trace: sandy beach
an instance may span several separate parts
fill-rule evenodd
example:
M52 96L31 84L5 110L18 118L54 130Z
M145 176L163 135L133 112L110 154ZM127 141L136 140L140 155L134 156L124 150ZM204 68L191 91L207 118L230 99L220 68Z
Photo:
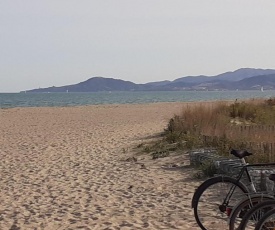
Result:
M130 160L134 153L133 147L150 140L153 136L163 131L172 115L182 112L183 103L156 103L154 104L116 105L100 105L77 107L23 108L1 109L0 114L0 176L0 229L91 229L95 230L120 229L198 229L194 219L191 207L191 198L196 187L201 182L193 180L192 174L193 169L189 167L189 160L186 154L154 160L149 159L146 155L139 155L136 162ZM182 170L165 170L161 166L173 163L179 163L187 167Z

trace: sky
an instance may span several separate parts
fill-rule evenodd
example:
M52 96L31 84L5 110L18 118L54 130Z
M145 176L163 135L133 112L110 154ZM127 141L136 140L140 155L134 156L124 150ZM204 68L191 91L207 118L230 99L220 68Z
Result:
M120 79L140 83L167 80L174 80L181 77L203 75L211 76L245 67L268 69L275 69L275 0L136 0L10 0L0 0L0 92L17 92L37 88L75 84L97 76Z

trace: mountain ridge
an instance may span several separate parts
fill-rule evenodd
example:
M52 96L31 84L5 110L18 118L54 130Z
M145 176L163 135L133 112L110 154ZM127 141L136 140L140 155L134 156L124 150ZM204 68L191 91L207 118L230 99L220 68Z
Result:
M181 77L171 81L166 80L164 81L149 82L144 84L137 84L132 82L119 79L99 77L94 77L90 78L85 81L76 84L57 87L53 86L53 87L33 89L24 91L28 93L51 92L88 92L111 91L165 91L188 90L244 90L261 89L262 87L265 89L275 89L275 70L271 69L264 69L242 68L231 72L227 72L213 76L205 76L205 75Z

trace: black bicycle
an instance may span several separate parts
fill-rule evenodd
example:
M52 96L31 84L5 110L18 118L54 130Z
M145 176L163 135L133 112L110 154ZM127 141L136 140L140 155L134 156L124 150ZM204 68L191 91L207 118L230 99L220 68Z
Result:
M255 230L274 230L275 228L275 210L273 206L273 209L272 209L266 213L265 214L258 222L256 225Z
M240 167L240 171L236 177L236 178L228 176L220 175L209 179L202 183L196 190L193 196L192 201L192 207L194 211L194 215L197 223L201 229L206 230L225 228L226 230L228 227L228 220L234 211L234 207L243 199L247 199L248 196L252 197L252 194L255 194L257 192L251 176L248 169L250 167L275 166L275 163L247 164L244 158L253 154L245 150L232 150L231 154L240 159L241 163ZM249 205L241 210L244 213L238 213L238 217L242 216L247 211L255 204L259 202L258 198L252 199L252 203L249 203ZM247 175L248 185L246 185L240 181L244 174ZM270 198L271 199L269 195L262 195L263 199L267 199ZM236 229L235 224L232 229Z
M269 180L274 183L273 184L272 189L272 193L270 193L270 196L265 194L253 194L252 196L248 195L247 199L240 202L235 206L234 211L230 217L229 226L231 227L228 229L249 230L254 230L256 225L262 218L267 212L275 208L274 184L275 180L275 174L273 173L269 175ZM247 207L249 207L248 211L244 212L242 211L247 209ZM241 213L245 213L242 216Z

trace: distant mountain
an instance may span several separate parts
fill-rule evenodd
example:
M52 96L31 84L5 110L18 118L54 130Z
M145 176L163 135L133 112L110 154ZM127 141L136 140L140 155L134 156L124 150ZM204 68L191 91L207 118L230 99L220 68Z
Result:
M252 89L250 90L256 89L260 89L262 88L267 90L268 89L275 89L275 74L272 74L270 75L257 76L244 79L240 81L236 82L235 81L233 85L231 85L232 89L236 89L236 88L241 90Z
M261 89L262 87L265 89L275 89L275 70L269 69L261 69L243 68L232 72L228 72L214 76L190 76L178 78L173 81L167 81L151 82L144 84L136 84L132 82L118 79L98 77L94 77L82 82L72 85L63 86L57 87L41 88L25 91L34 93L47 92L87 92L110 91L162 91L185 90L246 90Z
M275 74L275 70L271 69L260 69L246 68L242 68L232 72L227 72L223 74L218 75L214 78L221 80L234 81L239 81L248 78L256 76L266 75Z
M275 70L271 69L260 69L246 68L242 68L237 70L236 71L223 73L215 76L202 76L204 75L193 77L184 77L174 80L174 82L184 81L185 82L197 82L195 83L201 82L205 82L211 80L219 80L234 81L238 81L247 78L251 78L249 77L264 75L275 74Z
M125 81L117 79L109 78L98 77L94 77L87 80L83 82L81 82L77 84L58 87L52 86L54 87L34 89L26 92L36 92L34 93L43 92L88 92L109 91L130 91L139 90L139 85L129 81Z
M263 84L265 89L275 89L272 85L268 86L265 82L265 78L261 78L261 76L266 76L270 75L275 74L275 70L271 69L260 69L246 68L242 68L235 71L223 73L215 76L206 76L202 75L198 76L191 76L183 77L173 80L175 81L170 82L165 85L157 85L158 82L155 82L155 86L157 86L158 90L237 90L235 89L250 90L258 88L254 87L247 83L251 77L256 77L261 83L261 79L263 80L262 84L259 84L261 89ZM241 89L238 82L245 79L249 79L240 83L242 86Z

